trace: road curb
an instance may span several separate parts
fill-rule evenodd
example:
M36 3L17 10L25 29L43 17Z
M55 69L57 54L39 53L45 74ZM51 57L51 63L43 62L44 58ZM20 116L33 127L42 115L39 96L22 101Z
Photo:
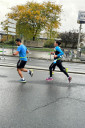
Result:
M49 69L47 68L41 67L31 66L27 66L26 64L26 68L29 69L39 70L44 71L49 71ZM8 63L10 64L6 63L2 64L4 63L0 63L0 66L7 67L12 67L16 68L16 64L12 63ZM85 72L78 72L76 71L72 72L74 71L70 71L67 73L76 74L80 74L85 75ZM60 72L62 71L56 70L54 71L56 72Z

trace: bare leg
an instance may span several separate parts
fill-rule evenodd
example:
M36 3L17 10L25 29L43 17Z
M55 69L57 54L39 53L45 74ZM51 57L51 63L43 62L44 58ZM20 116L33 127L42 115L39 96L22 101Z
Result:
M32 78L33 74L33 71L31 70L27 70L29 69L22 68L21 71L26 72L28 72L31 76Z
M21 69L17 69L18 73L21 78L23 78L23 73L22 75Z
M28 70L23 68L22 67L21 71L26 72L28 72Z

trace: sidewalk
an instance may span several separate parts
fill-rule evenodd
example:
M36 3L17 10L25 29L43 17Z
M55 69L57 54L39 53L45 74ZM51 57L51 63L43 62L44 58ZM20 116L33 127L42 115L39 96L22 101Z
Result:
M52 59L51 61L49 60L45 60L33 59L29 59L27 64L26 67L26 68L31 69L38 70L49 71L49 67L52 62ZM63 62L63 65L69 69L69 73L80 74L85 74L85 69L84 71L85 67L84 69L85 65L85 64L79 63L75 64L77 63ZM12 67L16 68L17 60L18 62L18 57L7 57L7 55L4 61L4 59L0 60L0 66L11 67ZM56 72L60 72L58 68L56 68Z
M53 56L52 55L51 56L49 52L45 52L35 51L30 51L29 56L31 58L45 60L53 60ZM4 49L4 52L0 52L0 56L4 56L2 55L7 56L12 56L12 52L14 52L17 50L15 49L12 51L12 49ZM67 58L63 57L63 61L67 62L80 63L84 63L85 61L81 61L80 59L72 59L71 61L71 58ZM3 51L2 47L1 49L0 47L0 51Z

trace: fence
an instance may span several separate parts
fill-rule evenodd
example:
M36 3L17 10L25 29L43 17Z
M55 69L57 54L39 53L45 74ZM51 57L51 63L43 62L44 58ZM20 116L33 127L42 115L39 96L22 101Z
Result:
M33 51L31 50L30 54L31 52L31 54L28 55L32 58L43 59L47 59L48 61L48 59L52 60L53 58L53 56L49 53L51 52L45 52L44 50L44 52L40 50L40 51L35 50L35 48L33 48L34 50ZM8 46L2 46L1 44L0 49L0 54L1 58L0 59L5 59L5 55L11 55L16 51L17 47L16 46L12 47L13 46L6 47ZM78 59L77 56L77 50L75 50L63 49L64 53L63 59L66 60L72 61L74 59ZM81 54L81 57L83 55L85 59L85 54Z

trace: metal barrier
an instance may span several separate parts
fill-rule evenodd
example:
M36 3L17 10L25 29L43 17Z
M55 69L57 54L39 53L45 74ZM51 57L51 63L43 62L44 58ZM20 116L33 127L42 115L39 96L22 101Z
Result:
M0 58L0 59L4 59L5 61L5 54L4 53L6 52L3 46L1 51L0 49L0 53L2 53L2 54Z
M76 59L77 58L77 54L75 54L73 50L67 50L69 51L64 51L63 60L64 58L67 59L71 60L75 58ZM50 53L47 55L50 55L50 60L52 60L52 56L54 56Z

